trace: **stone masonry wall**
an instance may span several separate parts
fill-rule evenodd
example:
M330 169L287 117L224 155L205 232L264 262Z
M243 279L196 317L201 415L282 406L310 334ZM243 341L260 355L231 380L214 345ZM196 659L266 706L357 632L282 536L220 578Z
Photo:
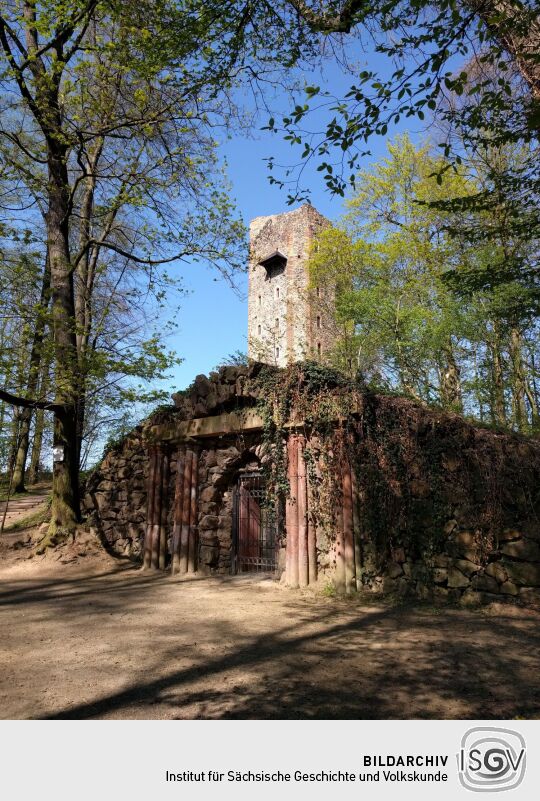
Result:
M476 427L457 415L433 411L405 399L365 393L356 417L354 462L358 491L358 528L361 556L361 588L369 592L392 592L443 601L464 601L513 598L528 602L540 603L540 442L536 439ZM116 554L140 560L146 519L146 484L148 461L143 435L145 426L160 420L158 416L135 428L98 466L87 482L83 505L88 521ZM199 440L198 510L199 562L201 571L224 573L230 570L232 537L232 490L239 470L256 468L264 459L261 433L255 432ZM252 381L261 366L223 368L218 374L198 377L189 391L175 395L175 406L166 413L167 420L210 416L256 403ZM331 581L334 564L332 539L318 538L317 552L321 582ZM171 444L168 530L171 534L176 464L175 446Z
M540 442L536 439L476 427L457 415L434 412L405 399L381 396L365 396L356 455L359 489L363 586L374 591L394 592L443 601L471 601L513 597L529 602L540 602Z
M308 358L318 358L319 344L322 358L334 344L334 326L330 316L331 304L321 302L316 292L308 292L309 279L307 265L313 238L321 229L330 223L308 203L293 211L276 215L255 218L250 224L250 249L248 307L248 343L249 355L253 358L283 367L290 363ZM258 262L278 250L288 258L285 268L269 272Z
M260 368L260 364L248 368L226 367L209 377L198 375L190 389L174 396L175 406L150 418L134 430L109 452L87 480L82 504L87 524L96 530L104 543L115 554L139 561L142 557L147 508L147 482L149 466L147 447L143 438L144 430L166 418L181 421L239 408L246 402L253 404L254 400L248 384ZM256 437L231 437L206 438L199 443L198 480L198 525L200 549L200 569L212 572L228 572L230 567L232 536L232 486L239 470L260 465L261 450ZM175 488L177 447L169 444L168 522L169 540L173 529L173 503Z

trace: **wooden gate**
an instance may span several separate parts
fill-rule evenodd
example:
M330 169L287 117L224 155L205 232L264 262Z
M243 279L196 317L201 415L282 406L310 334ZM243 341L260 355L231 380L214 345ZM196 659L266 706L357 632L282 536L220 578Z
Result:
M276 571L276 544L277 524L275 511L266 503L266 496L264 479L260 471L240 474L234 493L233 510L233 543L234 549L232 567L234 573Z

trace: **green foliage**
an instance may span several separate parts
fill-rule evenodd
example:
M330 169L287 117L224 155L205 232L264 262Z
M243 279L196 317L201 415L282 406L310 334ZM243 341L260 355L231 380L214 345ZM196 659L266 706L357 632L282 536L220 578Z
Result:
M398 390L418 400L450 410L471 413L503 426L509 418L521 431L537 427L537 411L535 354L537 347L534 290L511 277L489 289L465 290L463 284L470 273L479 274L510 251L511 241L479 240L473 243L454 234L463 217L443 206L445 198L475 196L478 184L462 170L445 172L443 182L436 179L445 162L432 156L427 147L416 149L405 136L388 145L388 157L359 175L357 192L348 203L348 211L339 226L322 232L310 260L311 284L328 287L326 294L336 298L336 314L343 333L334 354L334 363L355 362L371 387L385 391ZM490 213L475 211L477 228L491 229Z
M343 195L348 187L357 187L356 171L372 136L384 136L403 119L421 122L434 114L440 121L456 122L455 108L448 105L448 96L459 99L459 124L471 140L501 144L509 142L528 142L536 138L539 130L538 65L538 5L512 2L472 4L427 0L399 3L378 0L372 3L319 3L316 8L306 3L291 3L299 12L300 20L318 37L337 31L349 34L349 48L362 50L364 34L368 36L379 58L380 68L355 69L355 82L341 99L306 80L304 98L296 99L294 108L278 122L273 118L267 127L282 132L285 139L301 147L302 159L315 159L330 191ZM310 130L308 122L313 109L322 107L329 109L329 118L322 130ZM289 172L286 180L272 177L272 181L283 186L292 183L291 202L303 194ZM441 143L448 158L453 151L452 143L447 140ZM460 165L461 152L454 153L454 163ZM444 173L438 171L439 181Z
M349 433L361 388L337 370L308 360L282 369L265 366L253 381L259 398L258 409L263 419L263 441L265 452L271 456L264 464L266 474L270 506L289 497L290 490L287 471L286 443L289 433L286 424L297 421L300 432L310 441L303 451L311 494L310 509L313 524L331 540L334 536L335 511L340 505L340 482L335 480L341 475L338 465L350 443Z
M249 362L249 359L246 352L242 351L239 349L226 356L218 365L216 365L211 372L217 372L221 367L226 366L247 366Z
M104 438L124 429L126 415L135 418L149 405L167 396L161 388L178 357L167 349L167 336L177 328L178 302L185 296L179 274L167 268L202 259L230 281L243 265L244 227L231 200L225 172L218 158L215 131L233 125L238 109L229 94L234 58L223 58L238 19L235 8L216 16L207 5L195 2L60 3L55 0L42 0L34 4L35 18L14 6L1 10L0 20L7 35L0 48L0 180L9 223L0 227L8 280L1 284L2 300L27 360L39 316L46 314L46 355L53 396L63 392L77 397L78 427L82 435L81 464L96 457ZM74 281L72 307L61 328L76 338L76 354L52 348L53 317L31 305L47 260L48 222L43 213L60 198L70 198L64 224L70 253L65 266ZM25 388L12 369L18 358L5 344L7 338L0 341L0 367L7 387L21 395ZM67 169L57 186L52 184L46 166L52 152ZM25 260L32 263L35 277L18 277L17 268ZM39 55L23 52L34 40L39 43ZM19 374L25 376L24 360L21 356ZM4 464L12 444L5 442ZM35 60L42 81L31 67ZM58 105L62 114L51 113Z
M50 517L50 509L51 501L50 497L44 499L45 508L34 511L11 524L5 526L4 531L6 533L12 533L18 531L23 531L27 529L37 527L44 523L49 521Z
M337 595L337 590L335 585L331 582L326 582L323 587L321 591L321 595L325 597L331 598L335 598Z

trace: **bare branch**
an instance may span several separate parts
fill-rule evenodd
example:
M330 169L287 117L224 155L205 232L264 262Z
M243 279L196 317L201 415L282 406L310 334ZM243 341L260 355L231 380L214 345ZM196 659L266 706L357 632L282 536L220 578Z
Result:
M66 404L62 404L34 399L30 399L15 395L5 390L0 389L0 400L4 401L14 406L23 408L38 409L42 409L47 411L60 412L66 411L70 407Z

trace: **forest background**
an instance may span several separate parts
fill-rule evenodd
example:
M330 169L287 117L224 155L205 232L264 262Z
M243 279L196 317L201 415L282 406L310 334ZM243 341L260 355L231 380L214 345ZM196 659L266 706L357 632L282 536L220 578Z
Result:
M243 350L244 316L239 314L246 259L245 220L308 198L337 223L319 242L311 264L314 283L327 283L337 295L339 346L326 360L379 390L396 392L530 435L538 430L538 143L540 82L538 5L526 2L410 3L265 3L129 2L2 0L0 20L2 79L0 142L1 241L0 394L0 461L17 492L34 480L55 445L60 456L55 466L50 541L78 523L78 475L96 458L105 440L117 436L184 382L179 363L202 372L236 348ZM346 216L340 219L340 199L346 197ZM230 344L222 335L232 328Z

